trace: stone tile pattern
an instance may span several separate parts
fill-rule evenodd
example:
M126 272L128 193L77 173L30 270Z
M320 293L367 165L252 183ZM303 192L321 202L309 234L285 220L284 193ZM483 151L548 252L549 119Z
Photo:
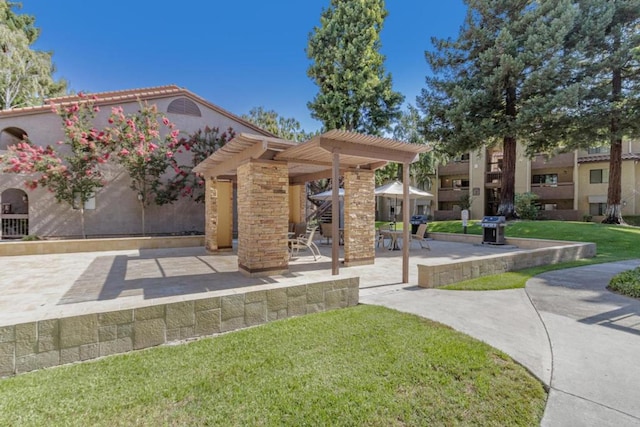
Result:
M170 342L212 335L290 317L325 311L357 305L359 300L359 277L234 294L110 312L92 314L0 327L0 377L10 376L21 373L155 346Z
M532 267L559 263L594 257L596 253L596 245L592 243L575 243L565 244L561 246L554 246L539 248L526 252L519 252L473 260L437 265L426 265L418 264L418 283L420 287L429 288L435 288L462 281L484 276L520 270Z
M205 207L205 248L212 253L218 250L217 228L218 222L217 178L213 177L207 177L205 181L205 196L206 200Z
M288 272L288 255L287 238L289 210L288 188L289 190L288 168L287 163L267 161L257 161L253 160L238 166L238 262L240 271L251 276L264 276Z
M375 187L374 172L369 170L351 170L345 172L344 177L345 198L344 207L344 218L345 224L344 241L345 265L350 266L354 265L373 264L375 257L375 198L374 191Z

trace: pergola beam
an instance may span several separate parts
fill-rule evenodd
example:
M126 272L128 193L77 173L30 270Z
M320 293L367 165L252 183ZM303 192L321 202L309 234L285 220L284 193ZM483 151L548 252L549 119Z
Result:
M348 156L359 157L397 163L412 163L418 160L419 154L411 152L406 152L368 145L342 141L338 141L331 139L320 138L319 147L329 152L333 152L339 148L341 156Z

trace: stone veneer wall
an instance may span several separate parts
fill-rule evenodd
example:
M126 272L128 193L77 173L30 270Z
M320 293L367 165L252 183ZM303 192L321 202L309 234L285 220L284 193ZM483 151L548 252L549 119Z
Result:
M288 253L287 240L289 209L288 189L289 185L287 164L282 162L252 160L238 167L238 263L240 272L253 276L263 276L283 273L288 271Z
M205 181L205 249L213 252L218 250L217 235L218 211L217 179L214 177L208 177Z
M375 259L375 198L374 191L375 187L374 172L369 170L351 170L344 173L344 187L345 191L344 202L344 215L345 227L344 236L344 254L346 266L373 264Z
M99 313L0 327L0 378L39 369L56 366L155 346L175 341L205 336L261 324L274 320L357 305L359 298L359 277L295 286L278 288L143 307L112 312Z
M418 286L426 288L435 288L457 282L484 276L503 273L538 266L572 261L585 258L590 258L596 256L596 245L592 243L570 243L564 242L559 246L539 247L526 252L508 253L467 261L437 265L418 265ZM558 243L547 241L547 245ZM544 240L539 240L539 245L543 244Z

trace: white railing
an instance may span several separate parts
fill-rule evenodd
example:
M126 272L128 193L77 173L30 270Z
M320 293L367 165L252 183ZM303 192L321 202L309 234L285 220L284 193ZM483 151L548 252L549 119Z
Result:
M16 239L28 236L29 232L28 215L24 214L3 214L0 218L0 239Z

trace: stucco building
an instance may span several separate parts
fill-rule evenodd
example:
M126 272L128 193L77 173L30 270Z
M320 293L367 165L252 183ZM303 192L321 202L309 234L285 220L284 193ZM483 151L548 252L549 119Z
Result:
M95 126L99 129L106 127L112 107L121 106L126 114L139 111L141 101L157 105L159 112L165 115L185 137L206 126L217 127L222 130L233 129L236 133L247 132L267 136L271 134L183 88L171 85L159 87L92 94L97 97L95 104L101 108L95 119ZM4 237L12 236L17 237L28 234L42 236L77 237L81 235L80 211L72 209L67 205L58 203L46 189L27 190L24 184L25 175L0 173L0 200ZM141 233L141 207L136 195L130 188L130 179L126 172L114 165L106 165L104 171L108 182L85 207L86 232L88 236L106 236L133 235ZM25 135L36 145L54 145L63 138L62 122L48 104L40 106L12 109L0 111L0 154ZM160 206L152 204L146 208L146 234L204 233L204 204L195 202L188 198L183 198L172 204ZM49 100L59 104L77 101L78 97L68 96Z
M601 220L606 207L609 172L609 152L607 146L559 154L549 158L539 155L530 160L525 154L523 146L518 146L517 155L515 193L532 192L539 196L540 217L546 219L573 220L579 221L589 217L595 221ZM448 163L439 166L437 172L437 182L435 219L460 219L460 200L463 196L471 195L471 218L480 218L485 215L495 215L498 206L502 175L502 151L497 147L465 154ZM640 141L625 141L623 145L622 164L622 215L640 215Z

